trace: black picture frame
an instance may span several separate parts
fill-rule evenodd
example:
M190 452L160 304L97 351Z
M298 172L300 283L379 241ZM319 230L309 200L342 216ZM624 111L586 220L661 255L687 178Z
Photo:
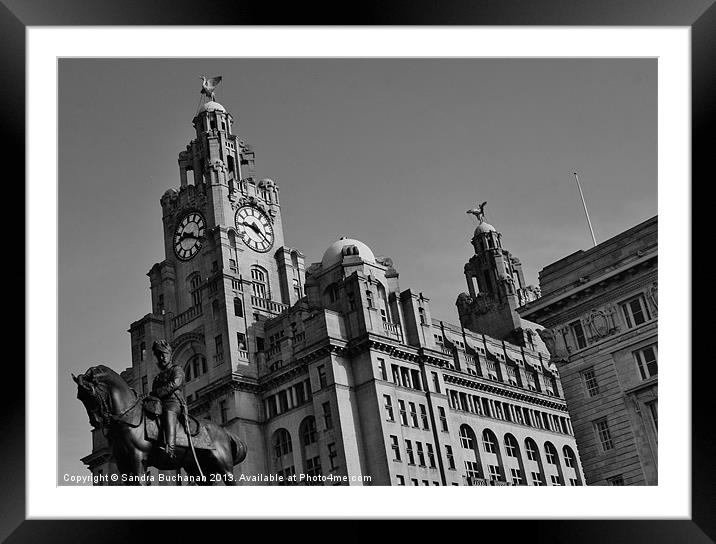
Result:
M704 184L712 153L716 88L716 7L713 0L500 0L433 1L435 0L289 3L285 6L270 2L222 1L205 0L200 3L183 0L144 2L123 2L108 0L4 0L0 5L0 49L2 57L2 128L7 137L4 156L12 158L12 177L6 176L6 189L21 189L20 199L27 205L20 180L25 178L25 31L27 26L140 25L461 25L684 26L692 30L692 190ZM690 520L568 521L546 520L487 522L504 539L545 539L551 542L712 542L716 540L716 480L713 462L716 450L710 404L712 382L708 357L692 367L692 516ZM25 521L25 367L8 360L3 370L5 403L0 420L0 480L1 484L0 537L10 542L72 541L133 541L149 539L158 522L117 520L111 521ZM375 537L374 522L353 522L337 530L354 541ZM211 532L229 530L242 538L261 530L260 521L240 521L241 525L213 522ZM207 537L205 524L182 524L182 540L195 530ZM401 539L408 539L424 530L420 522L401 529ZM709 232L693 215L692 232ZM54 462L55 444L47 444L48 463ZM24 322L18 311L12 313L16 326ZM683 360L673 364L686 364L691 354L685 348ZM322 524L321 534L339 536ZM485 535L472 527L466 535ZM15 265L25 266L19 257Z

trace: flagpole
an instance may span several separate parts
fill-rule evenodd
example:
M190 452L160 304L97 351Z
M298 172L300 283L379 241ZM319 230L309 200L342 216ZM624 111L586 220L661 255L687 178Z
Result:
M576 183L579 190L580 195L583 205L586 218L589 228L594 246L597 246L596 238L595 237L591 222L582 190L579 180L577 172L574 172Z

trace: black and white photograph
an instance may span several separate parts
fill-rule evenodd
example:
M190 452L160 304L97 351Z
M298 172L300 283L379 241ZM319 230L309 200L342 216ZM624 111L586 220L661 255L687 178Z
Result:
M657 107L657 59L63 59L59 61L59 309L60 485L210 485L532 486L651 485L658 484Z

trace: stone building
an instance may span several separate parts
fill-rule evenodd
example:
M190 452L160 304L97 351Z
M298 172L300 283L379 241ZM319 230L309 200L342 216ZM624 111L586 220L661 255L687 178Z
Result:
M248 444L248 458L234 469L241 483L263 475L281 476L283 485L295 477L299 483L326 485L582 485L583 475L558 373L532 323L521 318L514 308L537 295L535 289L525 286L518 260L503 248L499 232L482 220L472 238L474 254L465 268L469 293L458 296L460 325L433 318L428 296L410 289L400 290L398 270L390 258L378 257L359 240L342 238L329 245L319 262L305 266L303 253L284 244L279 188L272 180L256 178L253 149L233 133L232 116L217 102L204 103L193 120L196 136L179 156L180 188L167 190L161 199L165 245L164 258L150 269L151 312L130 325L132 367L122 375L139 391L146 392L157 370L150 350L154 339L166 338L173 345L175 361L184 367L187 378L185 392L191 414L224 424ZM94 473L116 471L102 437L95 436L93 453L83 460Z
M522 307L519 314L550 328L542 333L560 372L586 479L587 485L657 485L658 389L657 318L657 216L646 221L586 251L579 251L544 268L540 273L541 298Z

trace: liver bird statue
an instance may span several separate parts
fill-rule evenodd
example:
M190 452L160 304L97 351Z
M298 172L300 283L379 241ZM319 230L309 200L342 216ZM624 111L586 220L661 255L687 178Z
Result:
M487 203L487 201L485 201L476 208L471 209L466 212L468 214L474 215L481 223L484 219L484 209Z
M205 95L212 101L214 101L214 92L215 88L219 85L222 80L222 76L216 76L211 78L207 78L203 76L199 76L202 81L202 85L201 94Z

